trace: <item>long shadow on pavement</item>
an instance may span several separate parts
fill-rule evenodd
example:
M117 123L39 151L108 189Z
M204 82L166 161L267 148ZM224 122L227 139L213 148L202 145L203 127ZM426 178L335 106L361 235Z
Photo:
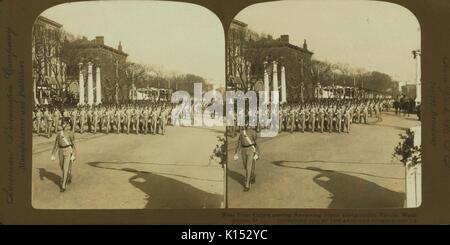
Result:
M245 176L237 172L230 169L227 169L227 177L229 177L233 179L243 186L244 188L245 184Z
M372 182L353 176L330 170L323 170L319 168L311 167L302 168L300 167L284 166L281 161L273 162L276 166L319 172L313 179L313 181L333 195L331 197L332 201L327 208L396 208L403 208L405 197L404 193L395 192L380 186Z
M223 201L224 200L222 195L214 194L203 191L183 182L170 178L152 173L151 172L141 171L129 168L108 168L97 165L102 162L90 162L88 164L94 167L110 169L136 174L129 179L130 184L139 189L147 195L147 203L145 206L146 209L162 209L166 208L177 209L190 209L213 208L220 208Z
M43 168L38 168L39 172L39 176L41 181L44 181L42 180L47 179L51 181L56 185L59 187L61 182L61 177L58 175Z
M335 164L339 164L343 165L346 164L367 165L386 165L397 166L391 163L369 163L363 162L357 161L359 162L355 162L327 161L320 160L298 161L294 161L284 160L282 161L276 161L272 162L272 164L283 167L289 168L308 169L308 168L297 167L287 166L282 163L316 163ZM362 175L379 178L386 179L391 179L404 180L404 178L395 177L383 176L376 175L367 173L351 171L338 171L341 173L345 173ZM323 170L326 171L333 171L331 170Z

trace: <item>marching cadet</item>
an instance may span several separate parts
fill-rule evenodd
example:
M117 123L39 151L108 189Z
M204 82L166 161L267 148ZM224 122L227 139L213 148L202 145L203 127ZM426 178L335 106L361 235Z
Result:
M134 111L135 132L137 134L139 134L139 128L141 117L141 112L139 108L136 108Z
M350 121L349 123L352 124L354 119L354 115L355 109L352 103L349 107Z
M45 130L45 132L47 136L47 138L49 138L51 137L52 125L53 120L52 115L47 107L44 112Z
M360 108L359 106L355 106L354 115L354 121L357 123L361 123L360 112Z
M37 132L39 135L42 127L42 120L43 114L41 110L39 109L41 108L37 108L36 117Z
M157 132L157 122L158 118L157 118L158 116L156 107L154 106L152 110L151 117L151 130L152 134L156 134Z
M128 107L125 112L126 120L127 130L127 134L131 133L130 132L130 129L132 117L132 112L130 107Z
M72 132L75 133L76 127L78 120L77 121L78 116L77 109L73 109L71 112L71 127Z
M305 107L304 109L305 115L305 130L308 130L310 126L309 127L310 115L309 107Z
M366 105L367 106L363 106L362 117L364 119L364 123L367 124L368 110L368 106ZM361 123L361 120L360 121Z
M352 118L351 114L349 109L346 109L344 113L344 125L346 128L348 134L350 130L350 125Z
M37 133L39 134L41 133L42 123L42 118L44 115L42 113L41 109L38 108L36 112L36 123Z
M104 120L104 108L102 107L98 107L98 123L99 131L102 132L103 132L104 126L103 128Z
M97 127L99 123L99 121L100 113L96 107L94 107L93 110L92 115L93 129L93 133L96 134L97 132Z
M61 118L62 115L59 109L57 108L56 107L53 113L54 129L54 133L57 133L58 132Z
M122 110L118 108L117 108L115 112L115 120L116 132L118 135L121 131L122 121Z
M374 107L375 114L379 122L381 119L381 104L377 103L376 103Z
M238 152L241 151L242 161L246 174L244 192L250 191L250 185L256 183L256 178L255 171L256 161L259 157L259 149L257 143L257 135L256 131L249 127L247 122L246 125L240 129L240 135L239 135L237 147L235 151L234 158L236 161L238 158Z
M83 134L84 132L85 124L87 119L87 115L85 110L83 106L82 108L81 106L79 116L80 133Z
M109 134L109 132L111 125L111 110L110 108L106 108L104 114L104 125L106 132L106 134Z
M331 107L328 107L326 114L327 118L327 128L330 134L332 132L333 122L333 111Z
M336 123L335 125L338 133L341 133L342 127L341 129L342 123L342 112L340 108L336 108L335 114L336 118Z
M292 108L291 109L288 116L289 120L288 121L289 123L290 133L293 133L296 123L296 116L297 112L296 109Z
M142 113L143 123L143 129L145 136L148 132L149 116L149 108L147 107L145 107Z
M318 125L320 126L321 132L322 134L324 130L324 122L325 112L323 106L320 106L318 112Z
M167 115L165 111L161 111L160 118L160 127L162 135L165 135L165 132L167 120Z
M311 107L310 111L310 115L309 116L311 128L311 132L314 133L315 129L316 116L316 112L314 107Z
M305 113L305 109L302 107L299 112L298 115L300 126L301 124L302 132L306 131L305 130L306 123L305 119L306 117Z
M93 115L92 108L88 107L87 109L86 107L86 119L88 120L86 120L88 128L88 132L92 132Z
M58 134L57 134L52 152L51 160L54 161L55 159L55 154L57 153L59 158L59 162L60 168L62 172L62 180L60 188L60 192L65 192L67 185L71 183L72 179L71 169L72 165L76 158L76 148L74 143L75 139L73 131L69 130L69 124L74 124L71 122L69 117L63 117L62 127Z

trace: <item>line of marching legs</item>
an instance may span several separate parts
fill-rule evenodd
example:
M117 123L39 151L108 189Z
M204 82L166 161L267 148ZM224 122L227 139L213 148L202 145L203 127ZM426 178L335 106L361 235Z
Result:
M60 129L63 117L71 120L71 131L81 133L89 132L92 133L124 133L128 134L132 133L139 134L165 134L167 125L170 123L170 114L173 107L164 104L156 106L108 106L86 107L64 108L65 109L51 108L47 107L42 110L37 107L33 112L33 131L39 135L44 135L50 137Z

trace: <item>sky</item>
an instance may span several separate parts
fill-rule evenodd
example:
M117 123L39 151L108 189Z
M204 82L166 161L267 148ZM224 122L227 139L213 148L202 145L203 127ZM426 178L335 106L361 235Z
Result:
M263 3L250 6L241 11L235 18L248 24L249 28L257 32L269 34L276 38L283 34L289 34L290 43L301 46L305 38L307 40L308 48L314 52L313 59L333 62L346 63L355 68L363 68L369 71L376 70L390 75L393 79L411 84L416 83L416 64L411 52L416 49L420 49L420 26L415 16L407 9L395 4L381 2L358 0L317 0L313 1L305 0L292 0L275 2Z
M70 3L55 6L43 12L42 15L63 25L64 29L72 34L85 36L90 40L98 36L104 36L106 45L116 48L120 40L124 51L129 54L128 60L134 62L145 64L161 66L166 70L190 73L202 76L216 87L223 86L225 78L225 45L223 28L219 19L207 9L197 5L182 3L151 1L130 1L124 2L107 1L103 2L92 2Z

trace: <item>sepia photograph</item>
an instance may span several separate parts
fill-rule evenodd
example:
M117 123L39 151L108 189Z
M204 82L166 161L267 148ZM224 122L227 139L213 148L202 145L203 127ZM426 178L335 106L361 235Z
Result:
M421 32L418 20L409 10L396 4L373 1L306 1L279 1L254 4L242 10L234 17L227 34L226 65L227 91L241 91L245 100L257 92L265 102L255 107L249 99L243 107L235 106L230 109L236 115L245 114L245 123L239 123L237 118L232 124L227 124L227 208L327 208L331 209L400 208L416 208L421 204L421 66ZM261 133L268 128L266 121L260 119L267 106L277 133L268 136Z
M45 10L35 21L32 32L33 113L32 160L32 206L37 209L186 209L225 208L225 126L219 124L205 127L203 123L180 125L179 120L183 114L185 118L192 110L179 110L179 101L174 101L174 93L181 93L188 96L194 96L194 88L201 88L200 99L188 100L186 104L194 103L200 112L211 102L201 95L211 91L218 96L225 91L225 38L221 22L212 12L201 6L187 3L158 1L93 1L61 4Z

